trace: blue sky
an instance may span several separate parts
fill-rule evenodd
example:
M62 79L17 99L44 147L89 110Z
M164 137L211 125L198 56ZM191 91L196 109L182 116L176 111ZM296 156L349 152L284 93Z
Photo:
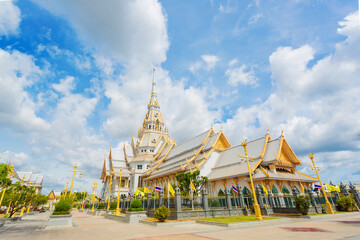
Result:
M172 1L138 0L129 2L115 1L65 1L26 0L22 1L0 1L0 155L3 161L13 161L19 170L37 172L45 175L44 192L61 189L70 177L68 170L75 161L87 172L82 179L77 179L76 189L81 189L99 180L104 154L108 153L110 144L115 147L135 136L145 114L150 94L152 67L156 67L159 100L164 118L170 130L170 135L179 143L207 129L214 123L216 129L222 128L233 145L239 144L243 136L251 139L263 136L269 127L272 138L278 137L283 129L285 137L304 164L300 168L304 173L312 174L306 154L312 151L322 170L321 174L325 181L359 181L360 125L360 31L357 1L324 1L320 0L276 1L247 0L239 1Z

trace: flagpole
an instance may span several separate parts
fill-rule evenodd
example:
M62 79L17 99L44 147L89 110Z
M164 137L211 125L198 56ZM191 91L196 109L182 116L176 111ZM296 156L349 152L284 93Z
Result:
M191 189L191 199L192 207L192 211L194 211L193 197L193 191L195 190Z
M168 205L169 210L170 209L170 205L169 196L169 180L168 183L167 192L167 196L168 200L167 198Z

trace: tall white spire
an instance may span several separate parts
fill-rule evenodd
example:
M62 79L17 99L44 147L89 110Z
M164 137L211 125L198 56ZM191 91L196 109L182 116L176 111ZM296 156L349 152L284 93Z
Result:
M151 97L157 97L156 88L155 73L155 66L153 69L153 75L152 90Z

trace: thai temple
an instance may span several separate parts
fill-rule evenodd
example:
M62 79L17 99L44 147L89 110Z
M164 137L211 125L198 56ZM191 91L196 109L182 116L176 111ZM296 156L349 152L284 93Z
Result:
M23 186L25 186L33 188L36 192L37 194L40 193L41 193L44 176L39 174L34 173L33 171L31 172L23 172L17 171L12 165L12 171L10 177L10 181L11 179L12 183L18 182L22 183Z
M231 189L232 185L239 186L244 190L251 191L250 182L247 164L240 156L245 156L244 147L239 143L233 146L229 141L223 131L216 132L212 127L208 130L180 144L170 138L169 131L160 112L160 106L157 97L155 76L153 78L151 95L146 114L137 137L133 137L130 145L126 143L120 148L110 148L109 155L104 159L101 177L103 183L102 196L107 197L111 186L111 195L116 196L119 189L119 183L120 167L122 169L120 194L134 193L137 188L145 187L153 189L155 185L161 186L166 191L167 183L176 184L175 176L182 172L199 170L201 176L207 176L210 182L207 187L210 194L217 195L220 190ZM250 166L255 186L258 185L276 194L289 193L294 186L302 193L317 179L297 171L296 167L302 164L300 160L293 151L281 132L280 136L272 138L267 130L262 137L247 141L247 153L250 158Z

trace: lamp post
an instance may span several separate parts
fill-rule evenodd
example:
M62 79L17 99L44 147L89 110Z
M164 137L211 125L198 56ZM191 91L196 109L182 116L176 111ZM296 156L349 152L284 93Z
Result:
M317 176L317 178L321 186L326 203L326 208L327 206L328 211L330 214L334 214L334 212L330 203L328 200L327 196L326 195L325 190L320 179L318 172L319 169L320 171L320 168L319 167L315 165L313 158L313 153L309 153L308 156L311 160L313 165L311 166L312 170L314 170L316 172Z
M7 189L5 186L2 192L2 194L0 200L0 209L1 207L2 201L4 197L6 189ZM13 165L9 166L10 167L9 172L7 177L10 178L10 177L13 172L14 164L11 164ZM10 163L8 164L10 165Z
M81 172L80 173L80 177L82 174L83 173L87 171L85 170L77 170L79 171L75 170L77 169L77 163L75 163L74 170L69 170L69 172L73 172L73 176L71 185L70 190L70 194L71 196L72 192L75 176L76 172Z
M86 196L86 187L85 189L83 199L81 208L82 212L84 208L84 203Z
M65 199L67 194L67 189L69 185L68 184L68 180L66 184L67 185L62 185L65 187L65 191L63 195L64 200Z
M95 199L97 184L97 182L94 182L93 191L93 202L92 200L93 204L92 202L92 208L91 212L94 212L94 207Z
M112 182L112 178L115 172L112 170L110 170L110 174L109 187L108 202L107 206L107 210L111 209L110 208L110 201L112 186L111 187Z
M261 213L261 210L259 205L257 199L254 186L252 176L252 172L249 163L249 158L247 154L247 148L246 150L247 144L247 139L244 139L241 143L242 147L243 146L245 154L245 156L242 156L238 155L242 160L246 159L248 168L249 176L251 182L251 186L254 200L254 207L256 218L256 220L263 220Z
M117 204L117 206L115 215L120 215L120 207L119 209L120 198L121 182L122 170L122 166L120 169L119 181L118 188Z

